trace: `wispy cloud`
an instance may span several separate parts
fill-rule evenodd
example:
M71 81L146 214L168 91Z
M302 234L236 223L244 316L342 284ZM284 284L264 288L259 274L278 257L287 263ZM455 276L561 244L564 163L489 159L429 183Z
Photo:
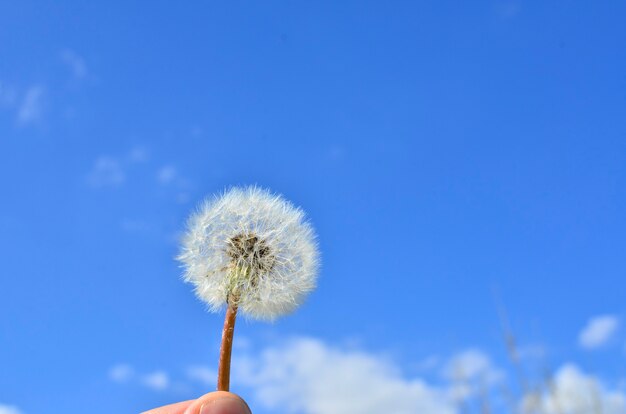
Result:
M61 58L71 72L72 76L77 80L85 78L88 74L87 66L84 59L80 56L74 51L69 49L67 49L61 52Z
M163 185L168 185L174 182L177 177L177 172L176 168L170 165L168 165L161 168L157 173L157 178L159 183Z
M136 146L131 149L126 157L127 161L131 163L141 163L145 162L149 160L149 153L148 149L142 146Z
M22 97L17 110L17 120L18 124L23 126L39 121L42 115L43 107L44 88L39 85L33 85L28 88Z
M499 369L495 368L488 355L481 351L476 349L468 349L453 356L447 363L443 373L448 379L455 380L461 378L465 380L471 380L478 379L489 383L493 383L503 378L504 374Z
M89 185L95 188L110 187L118 187L124 183L126 179L126 175L124 169L123 164L120 160L113 157L105 156L101 156L96 160L92 169L86 178Z
M109 377L112 381L120 383L124 383L130 381L134 376L134 369L128 364L118 364L114 366L109 370Z
M9 112L14 116L15 122L18 127L24 127L35 124L44 120L45 116L54 112L48 111L50 101L61 105L65 100L66 96L59 93L59 88L42 82L19 83L15 84L0 81L0 110L5 110ZM74 80L81 80L89 77L89 72L84 59L73 50L67 49L60 52L60 59L65 64ZM67 106L62 112L66 115L66 119L71 119L75 111L71 105ZM56 111L58 113L62 111Z
M172 196L175 201L182 204L188 202L190 197L189 193L192 187L190 183L179 171L173 164L166 164L156 169L151 165L147 164L150 159L148 150L144 147L135 147L126 153L117 156L105 155L101 155L95 161L91 169L87 174L86 179L87 184L93 188L116 188L125 184L132 172L132 168L140 164L146 164L147 170L146 172L154 174L156 181L160 188L163 188L168 196Z
M615 334L619 326L619 319L613 315L601 315L603 316L598 316L591 319L579 334L579 343L583 348L590 349L594 349L605 345Z
M157 391L161 391L167 389L170 384L169 378L168 374L164 371L157 371L145 375L141 378L141 382L147 387Z
M199 382L205 385L213 385L216 381L217 375L217 371L211 368L203 366L192 366L187 369L186 375L190 380Z
M156 175L157 181L161 186L170 188L171 190L176 191L176 201L181 204L183 204L189 201L189 193L190 185L188 181L181 175L176 167L172 165L165 165L158 170Z
M449 381L449 391L450 397L458 403L466 401L482 393L484 393L492 386L503 380L505 376L504 372L495 367L488 355L477 349L468 349L457 354L451 357L444 367L442 372L444 377Z
M120 384L125 384L140 385L151 389L155 391L162 391L168 389L171 384L168 373L162 370L158 370L147 373L139 373L130 364L117 364L110 368L108 375L109 379L114 382Z
M149 158L149 154L147 149L143 147L133 147L131 150L124 154L116 156L102 155L96 159L91 170L87 175L86 180L89 185L94 188L102 188L106 187L113 188L123 185L127 179L127 172L130 167L136 164L145 163Z
M45 95L45 88L41 85L32 85L24 89L5 82L0 82L0 109L8 111L14 114L16 122L18 126L25 126L35 123L41 119L43 112L43 102Z
M22 411L15 406L12 405L0 404L0 414L22 414Z

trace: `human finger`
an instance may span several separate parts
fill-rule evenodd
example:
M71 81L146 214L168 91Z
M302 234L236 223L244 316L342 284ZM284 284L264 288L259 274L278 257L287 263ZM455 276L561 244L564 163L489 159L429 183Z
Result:
M184 414L186 409L196 400L189 400L165 406L153 409L142 413L143 414Z
M221 391L217 391L206 394L193 402L187 408L184 412L184 414L251 414L251 411L247 404L237 395L229 392Z

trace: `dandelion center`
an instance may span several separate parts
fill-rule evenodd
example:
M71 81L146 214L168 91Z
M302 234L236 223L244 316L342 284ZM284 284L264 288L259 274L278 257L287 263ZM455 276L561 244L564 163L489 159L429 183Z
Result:
M233 264L239 267L243 267L247 268L251 276L256 277L261 273L269 272L275 264L275 258L272 254L271 249L265 240L261 239L254 234L247 234L241 233L229 239L228 244L227 253L232 260Z

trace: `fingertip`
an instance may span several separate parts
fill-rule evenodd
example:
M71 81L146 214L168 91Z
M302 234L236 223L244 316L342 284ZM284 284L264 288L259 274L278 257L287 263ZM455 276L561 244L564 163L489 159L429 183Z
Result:
M190 400L173 404L157 408L140 413L142 414L183 414L188 407L196 401Z
M245 401L235 394L223 391L217 391L206 394L198 399L187 408L184 414L251 414L251 411Z

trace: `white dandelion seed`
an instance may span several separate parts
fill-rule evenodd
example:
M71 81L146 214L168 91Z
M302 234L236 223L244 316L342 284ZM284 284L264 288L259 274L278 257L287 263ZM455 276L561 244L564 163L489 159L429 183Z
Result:
M319 257L314 230L305 219L304 212L279 196L255 187L234 188L218 197L206 201L190 219L179 257L185 268L184 280L194 284L197 296L207 303L213 312L227 307L218 372L218 390L228 390L229 367L235 318L238 309L252 318L270 320L294 310L315 286L318 268Z

